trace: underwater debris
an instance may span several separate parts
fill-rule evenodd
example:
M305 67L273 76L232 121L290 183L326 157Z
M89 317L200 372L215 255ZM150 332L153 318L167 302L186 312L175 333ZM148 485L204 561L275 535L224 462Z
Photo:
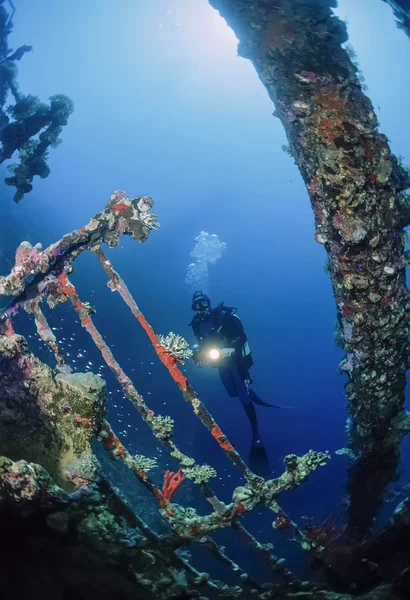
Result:
M409 215L402 192L410 186L410 176L391 152L386 136L378 131L376 117L370 99L363 94L357 70L344 46L347 39L346 25L332 13L333 0L315 1L276 0L272 2L240 0L234 3L221 0L210 0L210 4L218 10L239 39L238 55L250 59L276 107L275 114L283 124L293 156L307 188L316 224L315 238L327 251L329 268L339 319L344 318L353 328L354 334L349 338L346 328L336 334L340 345L344 346L348 359L343 370L348 378L345 388L348 399L349 425L349 447L355 457L349 475L350 505L349 529L356 535L365 535L383 501L383 489L394 478L398 465L400 443L407 429L401 425L407 420L403 405L406 379L410 305L405 276L406 259L402 229Z

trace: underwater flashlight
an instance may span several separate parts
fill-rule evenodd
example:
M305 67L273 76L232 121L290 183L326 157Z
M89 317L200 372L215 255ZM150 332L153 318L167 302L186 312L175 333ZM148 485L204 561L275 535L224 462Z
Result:
M213 360L216 360L220 358L220 351L217 349L211 349L209 353L209 357Z

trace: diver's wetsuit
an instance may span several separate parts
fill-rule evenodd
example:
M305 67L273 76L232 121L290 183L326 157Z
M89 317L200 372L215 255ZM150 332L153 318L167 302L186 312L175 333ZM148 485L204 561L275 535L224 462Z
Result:
M200 349L206 343L214 343L221 348L234 348L236 352L230 357L224 359L218 367L219 374L222 382L230 397L239 397L252 427L252 442L256 444L259 440L259 434L255 409L253 402L258 404L265 405L248 386L252 381L250 377L249 370L253 363L252 357L247 346L247 338L240 320L231 309L227 308L222 304L209 312L195 315L191 324Z

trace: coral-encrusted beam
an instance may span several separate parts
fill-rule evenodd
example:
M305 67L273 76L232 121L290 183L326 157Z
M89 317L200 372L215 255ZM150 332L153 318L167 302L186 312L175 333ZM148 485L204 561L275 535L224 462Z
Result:
M225 19L239 40L239 55L252 61L275 106L274 116L280 119L286 131L291 152L306 185L316 222L315 239L324 246L328 254L330 273L346 355L342 368L348 377L346 388L348 399L350 449L355 462L349 476L350 505L350 532L360 535L368 530L381 503L384 488L397 472L400 442L409 428L408 418L403 408L407 366L408 292L406 284L403 227L407 222L407 199L402 193L410 184L408 175L391 152L387 138L377 130L377 120L370 99L364 95L354 66L342 44L347 41L346 25L332 14L333 0L209 0ZM320 323L320 313L311 317Z
M167 504L167 500L161 491L149 478L147 474L143 469L139 468L135 460L113 431L108 421L104 421L103 426L99 434L105 449L113 454L114 457L122 459L128 467L145 487L157 498L160 504L161 508L165 508Z
M211 416L194 391L180 370L176 359L162 347L158 338L154 331L141 312L123 280L107 258L99 246L91 248L110 280L109 285L110 289L118 291L121 296L141 325L151 341L158 356L182 391L185 400L192 405L194 412L204 425L211 433L214 438L230 459L248 481L255 479L255 475L250 470Z
M56 337L53 333L51 328L48 323L46 318L40 307L39 298L32 302L32 310L34 315L34 319L37 330L40 337L49 347L53 353L59 366L68 366L59 346L57 345Z
M16 296L12 304L15 305L33 298L44 290L39 284L43 282L49 273L53 273L58 269L68 271L73 262L84 250L88 250L93 245L104 242L113 247L118 245L121 234L131 235L137 241L144 242L148 237L151 226L147 226L145 222L155 221L156 216L147 209L153 205L152 197L144 196L129 199L123 191L113 191L104 209L92 218L88 224L65 235L59 240L43 250L40 243L33 246L27 242L22 242L16 252L15 264L9 275L0 277L0 295ZM123 207L119 211L118 206Z
M183 457L173 442L170 438L165 439L159 435L153 423L153 418L154 413L146 404L143 398L136 390L131 380L125 373L114 357L111 351L91 319L89 308L86 304L82 303L73 284L68 279L67 274L61 273L58 278L64 293L69 299L77 313L83 326L86 330L101 353L106 364L112 371L121 386L125 396L129 399L153 432L155 436L162 441L173 456L179 457Z
M164 444L171 455L177 458L182 466L188 457L184 457L170 438L165 438L157 434L152 419L153 413L147 406L113 356L109 348L92 322L87 305L82 303L74 287L69 281L66 274L62 273L58 278L64 292L77 312L83 325L101 352L106 364L110 367L121 386L125 395L129 398L148 424L153 432ZM258 493L261 502L266 502L273 510L272 499L281 492L277 479L266 483L265 492L261 494L261 485L265 482L260 478L255 476L247 467L240 457L232 447L209 413L188 386L185 393L192 393L192 402L195 412L223 449L229 454L238 455L239 467L242 462L248 475L247 480L251 493ZM288 584L296 585L298 579L269 551L265 551L261 545L254 545L253 538L242 526L241 531L242 535L259 553L263 561L271 567L276 575L282 578ZM202 532L220 527L223 523L233 525L237 522L236 518L246 510L241 502L235 501L225 513L216 510L211 516L203 518ZM160 501L160 506L168 510L167 515L175 520L177 515L173 507L168 507L166 495L157 488L152 487L152 491ZM210 504L215 508L224 506L206 484L202 483L200 487ZM322 462L318 455L305 470L301 481ZM114 445L114 451L120 456L124 455L124 449L118 440L111 434L110 439ZM135 473L143 482L147 486L147 478L144 479L141 473ZM105 258L106 267L109 263ZM121 281L117 273L118 281ZM287 483L284 489L289 487Z

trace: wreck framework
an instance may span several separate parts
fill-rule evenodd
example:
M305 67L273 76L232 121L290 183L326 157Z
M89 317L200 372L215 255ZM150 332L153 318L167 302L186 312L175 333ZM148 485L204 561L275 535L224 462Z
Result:
M347 39L344 25L331 14L332 1L294 0L211 0L240 38L240 54L251 59L271 97L288 136L290 148L307 187L316 223L315 239L327 250L340 330L346 355L340 368L348 377L346 388L350 418L350 452L353 457L349 480L350 502L349 539L363 540L370 528L385 489L397 471L401 438L409 431L409 417L403 408L408 352L407 346L409 303L404 271L408 260L404 252L403 227L410 222L409 200L403 193L410 179L390 150L386 137L380 134L370 100L362 93L355 69L342 45ZM12 327L13 314L22 308L33 314L38 333L49 346L56 359L60 387L69 368L39 304L45 298L52 307L68 299L125 393L160 442L181 466L177 473L166 472L162 489L121 442L100 410L97 415L72 411L73 426L82 431L91 427L109 453L123 461L158 502L159 510L173 532L169 537L158 536L136 515L129 519L153 546L164 546L174 562L173 566L188 574L187 588L195 598L203 588L207 593L241 597L290 598L294 592L305 598L330 598L332 593L297 579L267 545L261 544L240 522L240 515L262 503L274 512L276 526L287 528L302 546L313 551L317 545L280 508L276 499L281 492L296 486L328 458L324 453L311 452L303 457L287 456L284 475L267 482L251 472L197 396L179 369L179 356L156 335L100 246L103 242L115 247L122 232L141 242L156 225L151 198L145 196L129 199L123 192L113 192L107 207L85 226L69 234L45 250L23 243L18 250L13 273L0 279L0 292L14 297L3 315L1 337L8 339L0 354L13 361L20 342ZM174 440L171 420L153 413L116 360L92 320L92 307L81 299L68 277L76 257L86 249L94 253L107 275L111 289L119 293L148 336L159 356L194 412L244 478L246 484L235 489L231 503L225 504L211 491L201 465L196 465L193 458L182 454ZM0 463L1 501L10 500L16 480L25 494L30 473L51 503L92 502L93 494L78 473L75 491L68 495L54 488L37 466L4 460ZM350 565L355 583L375 567L370 559L387 562L383 544L391 550L401 531L409 532L409 501L404 502L378 538L351 548ZM275 576L276 584L257 582L209 537L214 529L231 526L256 551ZM199 542L218 560L238 575L238 586L225 586L200 573L174 552L192 541ZM192 507L184 508L172 502L172 494L185 477L197 467L203 476L196 481L213 511L202 517ZM29 374L33 359L24 351L19 359L20 371ZM378 592L380 598L392 598L390 585ZM160 597L166 593L162 587L154 592ZM149 583L139 581L148 594ZM354 558L363 562L357 568ZM398 7L403 3L388 1ZM400 578L406 580L405 568Z
M234 588L214 583L207 577L203 582L197 572L187 564L184 568L213 590L229 595L239 596L248 592L266 594L282 589L295 590L309 589L310 584L301 581L286 568L285 561L275 555L269 545L260 543L240 522L240 515L263 503L273 512L276 526L290 530L294 538L306 549L313 549L316 545L281 509L277 500L280 493L293 488L305 480L313 470L324 465L329 457L327 453L311 451L301 457L290 455L285 458L285 471L279 478L267 481L252 472L234 448L179 369L180 356L174 352L172 346L165 347L164 338L157 336L141 312L123 281L103 252L101 244L106 243L111 247L118 245L120 235L126 234L141 242L147 239L149 231L157 227L157 218L151 211L153 200L147 196L128 198L124 192L112 192L108 205L86 225L66 235L43 251L39 244L33 247L25 241L17 248L15 265L9 275L0 277L0 295L13 297L2 313L0 335L13 340L15 335L12 324L13 316L21 309L33 315L39 336L49 346L55 357L57 378L71 371L40 306L44 299L52 309L68 299L76 312L81 323L90 336L119 383L125 396L129 399L151 431L180 466L178 473L166 471L162 489L153 482L140 460L130 454L101 412L96 420L83 415L80 407L72 416L74 423L81 427L92 427L106 450L117 459L121 459L158 502L160 513L171 528L172 534L169 543L175 549L194 541L199 542L216 559L232 569L239 577L238 587ZM228 505L218 498L207 483L214 471L206 465L196 465L194 458L181 453L174 439L172 418L154 414L117 361L92 320L93 307L87 302L82 301L68 276L77 257L86 250L93 252L109 279L108 285L112 291L117 291L147 334L158 356L181 391L184 399L191 405L194 413L245 479L245 484L233 490L232 500ZM233 560L210 537L211 532L222 527L229 527L256 552L274 576L276 584L265 584L258 582ZM193 507L185 508L171 501L173 492L186 476L196 483L213 510L208 515L199 515ZM66 403L58 408L63 412L70 408ZM84 487L84 478L79 476L79 488ZM7 391L3 389L1 394L7 397ZM149 529L147 525L142 525L143 530Z

